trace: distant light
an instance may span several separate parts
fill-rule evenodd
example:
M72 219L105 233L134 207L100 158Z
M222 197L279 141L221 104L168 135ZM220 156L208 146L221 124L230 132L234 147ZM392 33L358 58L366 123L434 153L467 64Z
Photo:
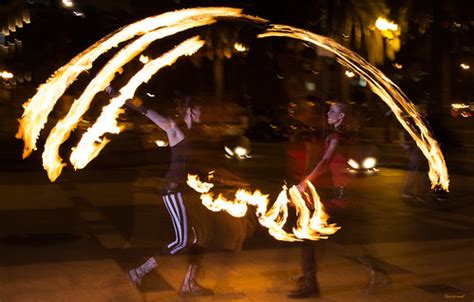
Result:
M316 86L314 82L308 81L306 81L305 84L305 86L308 91L312 91L316 90Z
M373 157L367 157L362 163L363 168L366 169L371 169L375 168L375 167L377 160Z
M402 64L394 63L393 66L397 69L402 69L403 67L403 65Z
M345 74L346 76L350 78L351 78L355 76L354 72L347 70L346 69Z
M234 49L239 52L243 52L248 50L248 48L242 44L240 43L235 43L234 45Z
M462 64L461 62L460 67L465 70L469 70L470 69L470 65L463 63Z
M398 24L392 22L382 17L380 17L376 20L375 24L376 28L382 31L386 30L397 31L398 29Z
M277 74L277 78L281 80L284 79L284 76Z
M15 76L11 73L7 71L4 71L0 73L0 77L4 79L10 79L14 77Z
M160 140L156 140L155 142L158 147L164 147L168 146L168 143L166 141Z
M229 148L226 146L224 146L224 148L227 154L228 154L232 156L234 155L233 151Z
M250 158L249 154L249 150L247 148L240 146L235 147L232 151L229 147L225 146L224 147L224 148L226 152L225 156L228 158L244 159L249 158Z
M234 150L235 154L241 158L246 156L248 154L248 150L246 148L239 146L237 146Z
M149 57L144 55L140 55L139 60L140 62L144 64L148 63L150 59L149 58Z
M353 159L349 159L348 162L347 162L350 167L357 170L358 169L360 168L359 164L354 160Z
M466 104L462 103L452 103L451 106L451 108L455 110L464 109L470 108L470 106Z
M71 0L62 0L62 5L65 7L70 8L74 7L74 2Z
M75 10L74 12L73 10L73 14L76 16L81 17L85 17L84 13L83 13L80 11Z
M153 97L151 98L155 97L155 95L151 93L147 92L146 95L149 97Z

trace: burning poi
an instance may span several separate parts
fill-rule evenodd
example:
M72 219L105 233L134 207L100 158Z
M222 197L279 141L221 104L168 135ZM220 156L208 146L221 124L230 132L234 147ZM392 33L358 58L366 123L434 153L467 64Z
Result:
M81 118L89 108L95 95L106 88L114 78L117 71L145 50L154 41L194 28L211 25L223 18L229 18L262 24L267 28L256 37L263 38L281 37L300 40L313 47L320 47L334 54L340 63L367 81L371 90L380 97L382 101L388 105L404 129L408 132L429 162L429 177L433 187L439 187L445 190L449 190L449 176L443 155L438 144L420 117L413 104L401 90L385 75L358 55L329 38L301 29L284 25L271 24L267 20L243 14L240 9L220 7L207 7L179 10L144 19L124 27L101 39L60 68L43 84L38 87L36 94L23 105L24 109L16 137L24 141L23 159L27 157L37 148L37 140L59 98L81 73L91 69L96 59L119 44L136 38L113 56L89 83L80 97L74 101L67 115L57 123L48 136L43 153L43 166L51 181L56 181L65 165L59 155L59 148L77 126ZM284 189L271 208L267 210L268 200L258 191L253 193L237 191L235 202L222 199L218 202L204 192L202 198L204 204L211 208L226 208L226 204L238 202L240 209L239 216L247 205L256 205L260 223L270 229L270 233L277 239L293 241L306 238L316 240L337 231L337 227L326 224L327 217L314 188L309 184L310 194L316 208L312 216L296 189ZM117 122L117 117L123 112L121 108L127 99L132 98L140 85L146 82L162 68L176 62L180 57L196 53L205 43L197 36L188 39L169 51L155 58L144 58L140 60L144 65L120 90L120 96L110 100L95 123L88 129L70 155L70 161L74 169L82 169L97 156L110 140L103 136L107 133L119 134L122 129ZM282 230L288 203L287 192L299 215L298 224L291 235ZM237 43L236 49L247 49L243 44ZM247 196L253 196L254 200L250 200Z

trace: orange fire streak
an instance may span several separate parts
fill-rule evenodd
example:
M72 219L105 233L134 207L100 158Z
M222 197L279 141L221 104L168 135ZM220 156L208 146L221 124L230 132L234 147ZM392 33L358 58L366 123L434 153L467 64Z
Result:
M131 78L127 84L120 89L120 95L110 101L110 104L105 107L97 121L83 136L78 145L73 150L70 159L76 169L84 167L91 160L96 157L110 140L99 138L107 132L118 134L122 128L118 126L116 118L122 112L121 107L125 104L126 100L133 98L136 90L142 83L146 82L157 72L162 68L173 64L180 57L186 55L191 55L198 51L205 43L196 36L185 41L170 51L158 58L148 62Z
M240 9L210 7L189 9L167 13L142 20L120 29L97 42L54 73L47 82L39 87L37 93L22 106L26 109L21 118L17 138L23 139L25 144L23 154L24 159L36 148L36 142L40 132L46 123L48 116L58 99L75 80L80 73L91 68L94 61L102 54L121 43L139 35L161 28L166 31L173 27L179 28L180 24L189 22L189 28L193 28L193 21L200 19L204 22L213 18L222 17L228 17L255 22L267 22L266 20L242 14ZM380 71L356 54L330 39L301 29L283 25L273 25L265 33L258 35L259 38L270 37L284 37L298 39L312 45L321 47L335 54L343 65L366 79L370 87L391 109L401 124L412 137L427 159L430 167L429 176L433 188L439 186L445 190L449 189L449 177L444 159L437 143L417 113L414 106L399 88ZM103 69L104 73L89 85L81 97L85 101L73 104L73 111L77 108L77 113L68 113L66 121L62 121L57 125L48 139L46 149L43 155L44 165L47 170L51 180L57 179L63 165L60 158L57 154L58 143L62 143L77 124L78 119L83 111L87 109L93 96L108 85L113 77L110 73L114 68L118 68L132 58L124 58L122 62L116 62ZM59 170L59 174L48 170ZM76 169L84 165L78 164ZM56 137L55 132L61 133ZM102 82L98 80L103 76Z
M295 186L292 187L288 190L285 185L270 209L268 209L269 200L268 195L264 195L258 190L253 192L243 189L238 189L235 193L235 198L232 200L225 198L221 193L214 200L213 193L208 192L213 188L213 183L203 182L195 175L188 175L187 184L201 194L201 201L203 205L210 210L215 212L224 211L235 217L242 217L247 213L248 205L256 207L256 214L260 224L269 230L269 234L278 240L291 242L306 239L312 240L327 239L327 236L336 233L340 228L333 224L328 224L327 221L329 217L326 213L317 193L313 185L308 181L309 194L305 193L306 197L310 199L316 207L312 214L308 208L303 197ZM288 216L288 204L294 204L298 218L292 234L283 230Z
M53 181L60 175L62 168L66 165L61 162L59 154L59 147L69 136L71 132L78 124L82 116L88 109L95 95L106 88L115 76L116 71L130 61L148 47L154 41L194 27L208 25L216 21L212 19L205 17L191 22L184 22L177 25L159 29L150 32L142 36L125 47L110 60L107 63L88 85L82 94L79 99L75 100L66 116L58 122L51 132L45 144L45 149L43 153L43 166L48 173L50 180ZM79 168L76 164L75 169ZM76 154L73 158L77 158Z
M94 61L101 55L117 45L134 37L159 28L177 24L193 18L202 17L210 18L213 17L236 17L241 15L241 9L229 8L214 8L197 8L165 13L160 15L147 18L124 27L103 38L75 57L67 64L58 69L48 80L47 82L39 86L36 94L23 105L25 110L19 122L19 129L16 135L17 138L23 139L25 144L23 152L23 158L28 157L34 149L36 151L36 143L40 133L47 121L48 116L59 98L65 91L75 80L80 73L91 68ZM257 20L257 18L250 18Z
M429 177L432 184L432 188L439 186L448 192L449 186L449 176L443 155L438 144L420 117L413 104L403 92L387 77L379 70L370 64L357 54L339 44L328 37L318 35L308 31L284 25L274 25L265 32L258 35L259 38L272 37L283 37L292 38L307 42L311 45L320 47L331 52L339 58L339 62L356 73L367 80L372 91L380 97L390 108L400 123L414 140L427 159L429 164Z

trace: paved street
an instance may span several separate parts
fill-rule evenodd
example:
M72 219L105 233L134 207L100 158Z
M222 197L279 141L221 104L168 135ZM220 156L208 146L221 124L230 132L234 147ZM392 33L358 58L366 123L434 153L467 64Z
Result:
M41 168L0 172L0 186L3 197L0 206L0 248L1 252L0 283L0 301L177 301L186 300L177 295L186 266L186 255L159 259L159 267L149 276L138 290L129 283L125 272L158 249L160 245L171 240L172 231L164 205L156 190L167 168L166 164L154 164L116 168L92 168L77 172L67 171L54 183L50 183ZM398 193L406 172L399 169L381 167L377 175L364 178L355 178L351 185L355 203L350 221L337 221L343 229L327 241L318 243L318 275L322 293L320 301L472 301L474 289L474 217L472 176L452 174L451 191L452 205L446 208L433 204L408 204L399 199ZM217 291L214 297L188 299L194 301L287 301L286 293L295 286L299 270L299 250L297 245L274 241L261 226L255 227L253 216L236 220L223 213L215 214L207 212L214 226L201 282ZM256 154L248 163L237 163L244 178L250 183L273 195L282 184L280 161L268 154L263 157ZM362 251L368 251L379 265L389 272L393 285L372 296L364 295L362 291L367 281L367 272L356 256ZM237 250L243 240L242 250Z

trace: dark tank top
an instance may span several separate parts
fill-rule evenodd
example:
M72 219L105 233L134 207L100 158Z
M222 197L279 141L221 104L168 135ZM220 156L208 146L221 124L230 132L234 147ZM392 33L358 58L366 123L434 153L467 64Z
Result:
M186 181L189 168L189 160L191 156L191 144L187 135L183 140L174 146L170 147L171 153L171 163L168 172L166 176L165 191L170 192L181 190Z

